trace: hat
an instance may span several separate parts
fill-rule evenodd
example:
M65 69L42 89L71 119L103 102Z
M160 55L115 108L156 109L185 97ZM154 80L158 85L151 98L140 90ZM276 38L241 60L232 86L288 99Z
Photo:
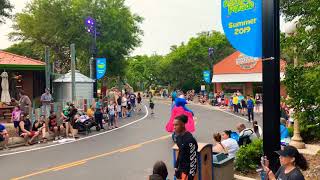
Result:
M286 157L296 157L299 153L297 149L295 147L291 146L286 146L281 150L275 152L281 156Z

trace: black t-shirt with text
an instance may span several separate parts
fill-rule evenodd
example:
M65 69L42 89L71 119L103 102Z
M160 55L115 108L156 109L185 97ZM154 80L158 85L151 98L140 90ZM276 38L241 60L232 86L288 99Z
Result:
M195 176L197 169L197 154L198 146L197 142L193 136L190 132L186 132L182 135L178 135L177 138L177 146L179 147L179 151L177 161L175 165L175 167L181 172L185 172L188 176L188 180L191 179Z
M276 176L277 180L305 180L304 176L303 175L299 169L297 168L293 169L293 170L286 174L285 172L285 168L284 167L280 167L276 174Z

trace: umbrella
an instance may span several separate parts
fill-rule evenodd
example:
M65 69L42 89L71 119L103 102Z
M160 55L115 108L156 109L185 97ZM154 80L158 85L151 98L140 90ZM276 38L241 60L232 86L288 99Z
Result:
M3 72L1 75L2 80L1 83L2 90L1 97L1 102L9 103L11 100L9 92L8 76L8 73L7 72Z

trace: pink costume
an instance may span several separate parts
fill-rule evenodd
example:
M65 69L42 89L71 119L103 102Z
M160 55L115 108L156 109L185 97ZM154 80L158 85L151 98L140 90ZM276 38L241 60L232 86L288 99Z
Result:
M187 131L191 132L191 133L195 131L195 125L193 116L191 112L187 111L186 111L184 107L180 106L179 107L175 106L176 107L173 107L170 119L166 126L166 131L171 133L174 132L174 127L173 123L175 118L176 117L180 115L186 115L188 117L188 121L185 126Z

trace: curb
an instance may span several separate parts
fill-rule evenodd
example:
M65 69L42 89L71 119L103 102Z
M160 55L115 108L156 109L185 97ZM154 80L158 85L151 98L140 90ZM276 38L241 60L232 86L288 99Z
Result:
M235 174L234 177L235 179L240 180L257 180L255 179L251 178L238 175Z

